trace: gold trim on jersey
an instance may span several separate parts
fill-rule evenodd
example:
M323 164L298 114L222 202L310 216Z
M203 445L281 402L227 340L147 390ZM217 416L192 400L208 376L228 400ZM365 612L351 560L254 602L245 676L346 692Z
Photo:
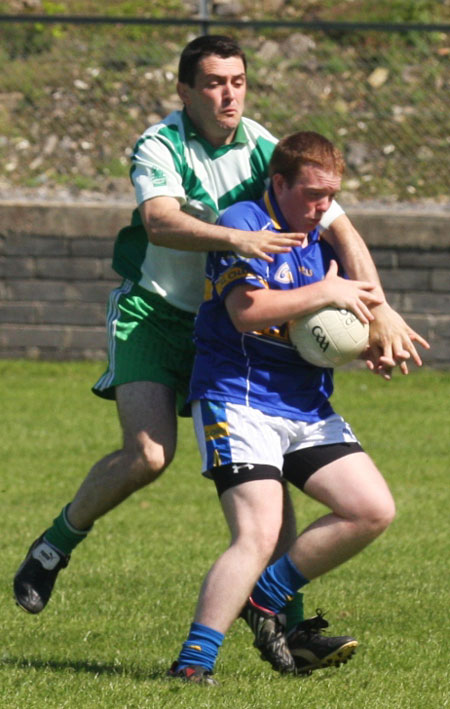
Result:
M213 286L212 282L209 277L205 279L203 301L208 301L212 299L213 291Z
M280 225L278 221L274 210L270 200L269 193L267 190L264 194L264 202L268 213L273 223L274 227L278 230L282 231L282 226Z
M278 327L276 326L272 326L259 330L255 330L251 333L258 336L263 336L269 338L274 339L285 342L289 342L290 338L289 337L288 323L285 323Z
M241 280L243 278L250 278L254 280L255 278L262 284L264 288L268 289L268 282L260 276L254 274L239 266L232 266L225 271L216 281L215 288L219 296L220 296L225 288L230 284L237 280Z

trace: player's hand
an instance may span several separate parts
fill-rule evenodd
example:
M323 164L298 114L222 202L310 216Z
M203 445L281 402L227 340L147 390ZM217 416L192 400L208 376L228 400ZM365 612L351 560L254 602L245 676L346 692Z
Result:
M366 351L361 355L361 359L365 360L367 368L375 374L380 376L386 380L390 380L392 377L392 373L395 367L395 363L391 359L383 357L382 353L379 350L377 354L375 354L373 348L368 347Z
M359 281L346 279L338 276L338 266L336 261L332 260L328 271L325 278L322 282L329 292L329 304L339 308L344 308L352 311L364 325L373 320L371 308L383 302L383 298L379 293L377 284L367 281Z
M417 366L421 366L422 362L414 343L418 343L425 349L429 349L430 345L424 338L409 327L402 317L385 302L372 308L373 319L370 326L369 335L369 348L366 360L368 368L387 379L391 379L391 374L395 366L399 366L401 372L405 375L409 373L407 362L411 357Z
M288 252L294 247L302 245L307 235L296 233L283 233L267 231L252 231L234 230L232 241L233 250L240 255L249 258L259 258L269 262L273 261L270 253L284 253Z

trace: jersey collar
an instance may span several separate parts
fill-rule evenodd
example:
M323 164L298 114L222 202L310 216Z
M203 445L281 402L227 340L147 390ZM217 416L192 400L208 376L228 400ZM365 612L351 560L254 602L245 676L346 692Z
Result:
M265 192L262 199L263 206L271 220L274 227L277 231L286 232L290 231L289 227L283 216L276 200L272 185L271 184Z

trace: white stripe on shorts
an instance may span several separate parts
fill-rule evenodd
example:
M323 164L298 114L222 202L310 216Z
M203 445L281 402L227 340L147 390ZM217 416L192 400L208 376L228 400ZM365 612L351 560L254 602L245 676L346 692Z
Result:
M115 376L115 361L116 333L117 325L120 315L120 311L118 305L120 299L122 295L127 295L132 289L134 284L130 279L125 279L120 286L110 292L108 303L106 321L108 352L108 369L95 385L95 389L102 390L109 388L113 383Z
M272 465L282 470L284 456L297 450L314 446L341 443L358 442L349 424L339 414L334 414L323 420L314 423L267 415L257 409L237 404L225 402L207 402L193 401L192 412L197 439L201 455L203 473L215 466L233 463L246 463ZM209 404L217 408L217 415L214 411Z

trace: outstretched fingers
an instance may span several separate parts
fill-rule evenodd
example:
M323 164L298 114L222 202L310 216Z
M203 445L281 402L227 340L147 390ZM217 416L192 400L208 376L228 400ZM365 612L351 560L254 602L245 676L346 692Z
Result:
M269 262L274 261L270 254L279 253L287 253L294 247L302 245L306 237L306 234L292 233L281 233L268 231L251 232L243 231L237 233L234 245L235 251L241 255L248 258L260 258Z
M418 366L422 366L422 360L414 344L415 341L422 346L426 350L430 349L430 345L427 340L413 330L407 325L407 331L403 337L401 345L402 349L408 353L408 358L411 357ZM401 358L403 357L395 352L394 355Z
M407 360L412 360L418 366L422 366L422 360L416 348L415 343L420 344L424 349L428 350L430 346L426 339L410 328L403 318L385 302L374 310L375 320L371 323L370 340L372 352L377 354L370 357L375 366L375 371L379 366L384 367L387 360L391 368L398 365L403 374L408 374ZM383 361L378 361L383 356Z

